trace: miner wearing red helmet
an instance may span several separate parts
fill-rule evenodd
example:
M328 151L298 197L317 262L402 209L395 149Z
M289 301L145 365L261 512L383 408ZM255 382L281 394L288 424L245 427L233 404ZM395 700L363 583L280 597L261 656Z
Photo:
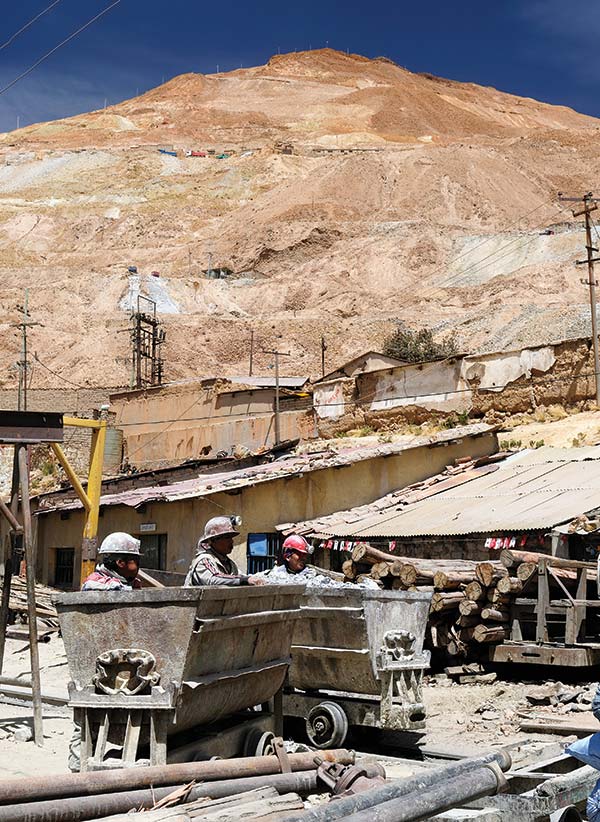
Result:
M283 563L288 573L293 574L297 574L302 573L305 569L311 554L312 554L312 548L303 536L293 534L287 537L282 546L282 555Z

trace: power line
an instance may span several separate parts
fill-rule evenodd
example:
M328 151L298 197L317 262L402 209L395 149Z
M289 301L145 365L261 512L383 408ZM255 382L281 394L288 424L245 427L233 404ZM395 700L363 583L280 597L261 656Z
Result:
M501 231L506 232L517 225L524 219L549 204L545 203L542 203L518 218L503 229ZM453 264L463 257L471 253L483 245L490 241L493 237L488 237L471 248L467 249L452 260L451 260L449 264Z
M57 377L64 382L68 384L73 386L78 389L85 389L87 386L82 386L71 381L60 374L56 372L42 362L39 358L37 352L34 352L34 359L40 366L53 375ZM39 390L45 390L43 389L36 389Z
M418 400L424 397L433 397L465 394L470 393L475 395L486 392L496 392L500 393L498 385L454 389L436 392L428 391L423 394L408 395L402 394L387 396L385 400L401 399L405 400L412 399ZM539 383L550 384L571 382L596 375L594 371L579 372L576 377L530 377L530 385L536 378ZM357 408L372 402L376 392L366 395L360 400L325 403L320 404L317 408L345 407L351 405ZM187 412L202 399L198 398L179 416L172 419L164 419L145 421L143 425L156 425L168 423L168 427L176 422L180 421ZM266 415L264 411L250 411L237 414L228 414L226 420ZM187 418L185 422L205 421L215 419L215 414ZM121 423L117 421L116 426L122 428L139 425L138 422ZM164 432L160 431L154 439Z
M62 0L54 0L49 5L25 24L8 39L4 44L0 45L0 51L9 46L15 39L32 25L45 14L58 4Z
M31 66L2 88L0 88L0 95L3 94L28 75L43 62L63 46L73 39L118 4L122 0L115 0L111 4L96 15L41 57Z
M183 411L179 417L169 421L165 420L160 422L170 422L164 429L160 431L153 437L142 445L135 449L127 455L128 459L140 450L147 447L170 428L173 424L181 420L184 415L199 402L201 398L198 397ZM116 427L122 427L133 423L121 423ZM208 417L204 419L210 419L213 417Z

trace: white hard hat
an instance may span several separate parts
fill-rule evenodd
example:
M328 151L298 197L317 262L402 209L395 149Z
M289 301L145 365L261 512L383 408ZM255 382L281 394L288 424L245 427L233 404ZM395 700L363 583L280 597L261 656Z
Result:
M104 538L99 549L98 554L126 554L140 556L140 540L124 532L114 532Z

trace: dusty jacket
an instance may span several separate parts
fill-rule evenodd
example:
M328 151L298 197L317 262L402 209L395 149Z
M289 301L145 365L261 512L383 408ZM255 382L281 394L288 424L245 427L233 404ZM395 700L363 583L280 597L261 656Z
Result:
M141 583L139 579L134 579L131 583L115 571L106 568L103 564L99 564L94 571L85 579L81 589L83 591L111 591L118 590L129 591L141 588Z
M220 555L207 545L195 557L190 567L184 583L186 587L208 585L226 585L231 586L248 584L248 576L240 574L237 564L231 559Z

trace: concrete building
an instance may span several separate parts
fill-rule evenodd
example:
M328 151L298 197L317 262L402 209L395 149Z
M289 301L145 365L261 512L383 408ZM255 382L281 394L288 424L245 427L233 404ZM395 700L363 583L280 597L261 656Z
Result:
M353 377L361 374L407 364L403 360L375 351L367 351L357 356L341 365L333 371L323 376L321 380L315 381L315 384L345 377Z
M154 387L111 394L111 409L115 414L115 426L123 431L124 460L140 468L153 468L163 463L236 452L245 453L266 449L275 444L275 381L273 377L238 377L219 380L213 378L181 381ZM307 377L281 377L280 382L280 441L315 437L310 395L305 389Z
M170 479L143 487L131 487L131 478L123 478L124 490L120 490L117 479L102 494L99 539L114 531L126 531L140 537L145 554L143 566L184 573L189 566L205 521L218 514L242 516L242 537L234 551L234 558L244 570L249 556L252 568L272 562L279 538L275 526L284 521L297 521L328 514L353 505L369 503L396 488L425 479L463 458L489 455L498 451L495 428L480 424L446 431L436 435L407 438L405 443L373 444L353 448L343 447L289 457L237 470L218 471L176 481L176 468L170 472ZM69 587L79 586L80 551L83 517L81 503L61 491L37 497L36 523L39 578L48 584Z

